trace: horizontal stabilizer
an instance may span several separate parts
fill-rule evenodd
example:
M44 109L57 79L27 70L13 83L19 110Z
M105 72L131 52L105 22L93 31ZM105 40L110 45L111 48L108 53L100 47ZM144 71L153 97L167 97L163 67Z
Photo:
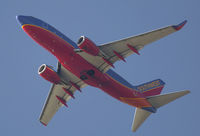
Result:
M190 91L188 90L184 90L186 91L175 92L167 94L165 94L154 96L148 97L147 99L151 104L153 107L158 108L169 103L170 102L176 100L176 99L185 95L189 93Z
M132 131L135 132L140 126L149 116L149 115L152 113L145 110L138 108L136 108L136 109L133 122L132 127Z
M176 99L181 97L191 92L189 90L185 90L185 91L176 92L167 94L152 96L147 98L148 101L155 109L160 108L160 107L165 105L172 101L176 100ZM132 131L135 132L140 126L149 116L153 112L149 112L149 111L138 108L136 108L133 122L132 127Z

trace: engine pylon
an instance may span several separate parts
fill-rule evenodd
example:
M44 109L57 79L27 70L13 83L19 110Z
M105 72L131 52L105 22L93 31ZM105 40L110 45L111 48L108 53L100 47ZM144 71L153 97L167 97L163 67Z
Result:
M140 55L140 54L137 49L132 46L129 44L126 45L130 48L128 49L130 49L137 54Z
M58 96L55 97L61 102L61 103L67 107L69 106L67 105L65 100L62 98Z
M65 93L66 93L74 99L75 99L75 98L72 92L69 90L63 87L63 91L65 91Z
M114 51L113 51L116 56L123 61L126 62L126 61L123 56L121 56L118 52Z
M70 84L74 87L79 91L82 92L79 86L74 83L70 81Z

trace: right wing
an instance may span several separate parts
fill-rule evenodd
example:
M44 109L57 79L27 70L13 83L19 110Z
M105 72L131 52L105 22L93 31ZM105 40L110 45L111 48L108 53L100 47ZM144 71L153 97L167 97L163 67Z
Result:
M113 63L114 63L118 60L120 60L120 59L114 52L114 51L124 58L125 58L134 53L140 54L137 52L142 49L147 45L164 37L179 30L185 25L187 21L185 21L177 25L174 25L162 28L149 32L135 36L134 36L120 40L105 44L99 46L100 50L104 53L109 56L109 58L108 60ZM132 50L130 48L131 46Z
M170 34L179 30L185 25L187 21L183 21L183 22L177 25L174 25L162 28L149 32L135 36L112 42L98 46L102 53L105 54L107 60L113 64L117 61L120 60L122 60L113 52L117 52L120 57L121 55L124 59L125 58L134 53L138 53L138 51L142 49L147 45L164 37ZM104 61L100 56L93 56L88 54L84 52L80 52L79 55L80 55L97 68L101 71L104 72L106 72L111 66ZM132 50L131 50L129 46L131 46Z
M58 62L58 65L57 72L60 77L65 83L65 85L64 86L60 84L53 84L47 98L41 114L40 117L40 122L46 126L49 122L60 107L64 105L55 97L57 96L66 101L66 102L72 97L66 93L63 89L63 87L64 87L70 91L74 93L77 89L73 86L70 83L70 82L75 83L78 87L82 88L86 86L88 84L86 84L81 80L74 75L66 69Z

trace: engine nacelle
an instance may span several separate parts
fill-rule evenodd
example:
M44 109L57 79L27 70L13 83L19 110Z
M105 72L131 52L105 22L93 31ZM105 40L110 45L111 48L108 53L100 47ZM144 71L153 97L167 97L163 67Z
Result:
M79 40L78 39L78 44L79 48L83 50L85 52L91 55L95 56L99 55L100 50L99 49L93 41L92 41L88 38L84 36L81 36Z
M38 74L46 80L54 84L57 84L61 82L61 80L57 73L51 68L47 65L46 64L42 64L39 68L38 70Z

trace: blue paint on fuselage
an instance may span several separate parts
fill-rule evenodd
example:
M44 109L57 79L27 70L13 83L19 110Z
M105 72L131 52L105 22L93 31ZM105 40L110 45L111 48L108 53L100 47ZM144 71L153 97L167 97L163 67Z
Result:
M107 74L114 79L123 85L130 88L136 88L132 85L127 81L115 72L111 69L110 69L105 73Z
M160 79L158 79L148 82L135 86L134 86L127 81L111 69L110 69L105 73L107 74L115 80L122 84L123 85L129 88L134 89L134 90L142 93L152 89L154 89L162 86L166 84ZM143 89L142 91L140 90Z
M155 113L156 113L157 109L153 107L144 107L141 109L143 109L150 112Z
M41 20L31 16L26 16L18 15L20 16L16 16L16 18L20 24L21 25L23 26L24 25L28 24L37 26L45 29L55 34L64 40L75 48L78 49L78 48L77 44L70 39L59 31L52 26L45 22Z

